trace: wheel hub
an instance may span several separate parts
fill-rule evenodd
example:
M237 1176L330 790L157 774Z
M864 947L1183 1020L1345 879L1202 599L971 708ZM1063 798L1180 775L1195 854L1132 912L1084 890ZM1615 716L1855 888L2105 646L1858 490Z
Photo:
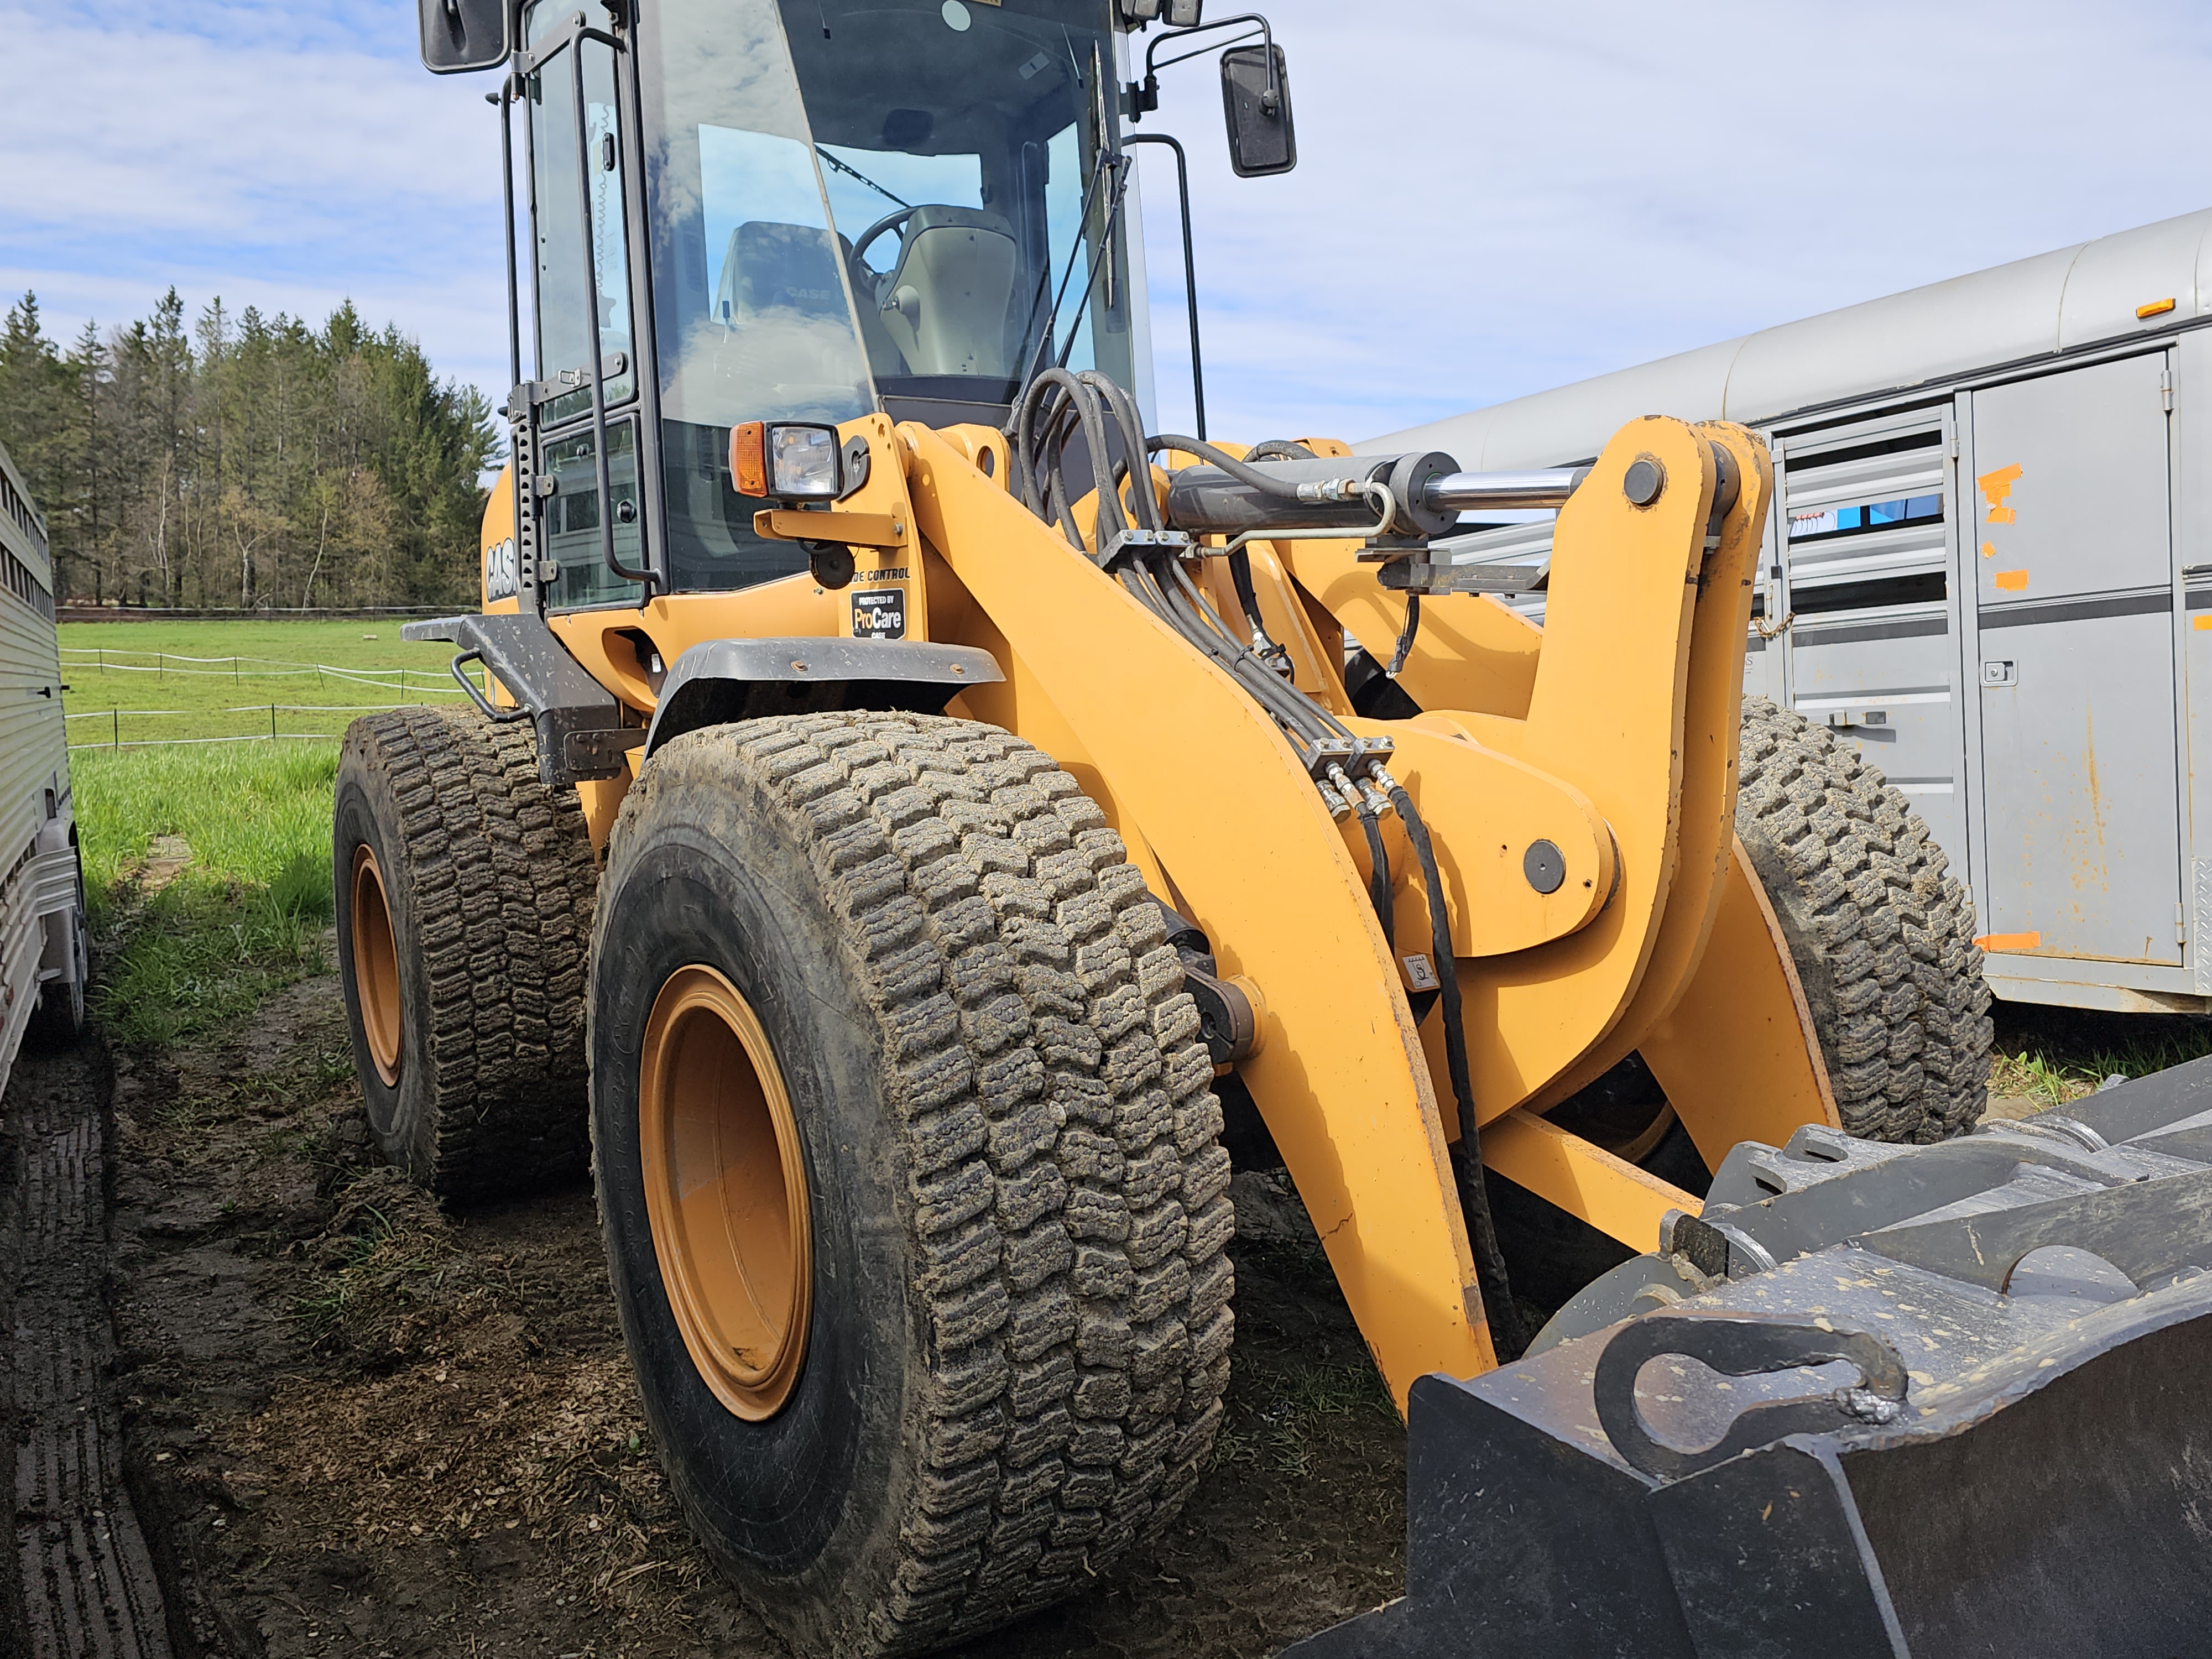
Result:
M402 1006L397 947L387 896L376 859L369 847L363 843L354 849L349 885L350 940L357 1001L368 1052L380 1079L388 1087L397 1085L401 1063Z
M787 1091L759 1018L729 981L710 967L681 969L663 985L647 1024L640 1070L641 1153L648 1216L661 1276L688 1352L703 1378L729 1411L748 1421L766 1420L781 1408L797 1380L805 1352L811 1301L811 1223L803 1153Z

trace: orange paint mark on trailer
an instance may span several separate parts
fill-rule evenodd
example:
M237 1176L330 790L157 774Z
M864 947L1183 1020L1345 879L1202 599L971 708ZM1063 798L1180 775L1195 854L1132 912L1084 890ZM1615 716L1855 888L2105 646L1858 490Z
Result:
M1995 558L1996 550L1993 544L1987 542L1983 542L1980 549L1981 556L1985 558Z
M2027 951L2040 949L2041 937L2039 931L2022 933L1995 933L1978 937L1974 941L1978 947L1987 952Z
M1987 523L2010 523L2014 521L2015 510L2005 505L2012 486L2024 474L2021 465L2015 464L1977 477L1976 483L1988 502Z
M1993 573L1993 584L1999 590L2008 592L2024 592L2028 585L2028 573L2024 569Z

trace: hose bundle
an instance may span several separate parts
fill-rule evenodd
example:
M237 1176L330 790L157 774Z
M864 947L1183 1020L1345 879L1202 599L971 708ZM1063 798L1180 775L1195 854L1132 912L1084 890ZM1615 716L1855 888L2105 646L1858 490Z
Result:
M1289 679L1287 656L1267 637L1247 557L1239 548L1230 555L1231 571L1249 639L1240 639L1191 579L1152 486L1148 457L1168 449L1194 455L1260 492L1293 502L1301 499L1297 487L1200 440L1179 434L1146 435L1133 398L1103 374L1054 368L1041 371L1024 388L1010 424L1013 493L1038 517L1058 526L1073 545L1099 558L1124 592L1231 677L1274 721L1306 768L1334 818L1356 816L1370 856L1370 896L1386 939L1395 946L1390 873L1381 819L1395 811L1415 854L1427 896L1449 1071L1461 1133L1453 1160L1455 1181L1493 1335L1501 1351L1519 1351L1519 1322L1484 1182L1462 1005L1443 889L1430 836L1411 797L1369 745ZM1090 547L1075 515L1081 498L1067 477L1067 452L1079 436L1096 494ZM1311 459L1304 447L1276 441L1256 447L1252 459Z

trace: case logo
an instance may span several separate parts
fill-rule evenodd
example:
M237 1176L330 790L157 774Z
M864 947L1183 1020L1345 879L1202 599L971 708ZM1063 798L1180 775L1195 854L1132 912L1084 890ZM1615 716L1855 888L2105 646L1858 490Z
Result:
M890 587L855 592L852 596L852 636L856 638L902 639L906 632L906 595L903 587Z
M484 556L484 592L487 601L514 597L519 593L519 564L514 540L510 537L487 550Z

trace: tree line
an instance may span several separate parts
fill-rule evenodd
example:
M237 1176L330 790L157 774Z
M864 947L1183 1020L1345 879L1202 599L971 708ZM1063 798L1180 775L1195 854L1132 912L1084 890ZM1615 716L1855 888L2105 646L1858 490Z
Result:
M478 527L484 498L478 479L499 450L486 400L472 387L436 377L420 348L391 325L374 332L347 302L319 329L297 318L210 303L191 324L173 288L147 317L104 332L89 321L65 348L46 337L33 293L10 307L0 329L0 434L47 520L59 601L198 608L436 605L473 600L477 592Z

